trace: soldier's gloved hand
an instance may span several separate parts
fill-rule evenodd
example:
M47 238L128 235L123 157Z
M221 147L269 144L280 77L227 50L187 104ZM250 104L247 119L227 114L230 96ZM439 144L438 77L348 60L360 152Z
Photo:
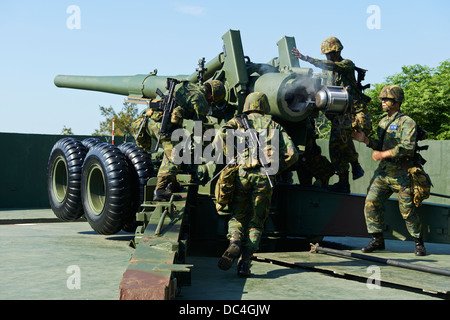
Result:
M359 142L367 143L366 142L366 136L364 132L360 130L356 131L353 131L352 134L351 133L353 139Z
M302 60L306 60L306 56L302 55L298 50L298 49L294 47L291 51L292 54L297 58Z

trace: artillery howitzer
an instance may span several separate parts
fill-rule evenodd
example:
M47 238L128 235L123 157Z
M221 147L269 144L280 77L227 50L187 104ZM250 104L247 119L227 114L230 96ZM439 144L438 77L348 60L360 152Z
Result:
M270 114L283 125L298 146L305 144L306 126L304 122L319 105L323 112L342 112L347 106L350 98L345 89L340 87L328 87L317 94L322 87L320 77L314 77L311 68L300 68L298 60L291 53L291 49L296 46L294 38L285 36L278 42L279 56L266 63L254 63L244 54L239 31L230 30L223 37L224 44L223 51L206 64L200 59L200 67L190 75L169 76L174 79L201 83L210 79L222 80L226 88L226 109L230 115L241 112L245 98L250 92L257 91L264 92L268 96L270 105ZM61 150L49 162L49 193L52 206L58 217L67 220L77 219L83 212L82 205L89 221L96 231L102 233L114 233L120 230L125 221L124 217L135 215L128 208L133 207L132 211L136 210L139 202L143 200L143 195L132 194L130 183L126 171L137 171L126 164L127 159L117 147L104 145L90 150L90 145L66 139L56 145L56 149ZM158 89L165 88L168 76L158 76L156 70L149 74L140 74L132 76L56 76L54 81L56 86L61 87L105 92L128 96L130 102L145 103L150 99L156 98ZM138 174L140 182L139 188L134 187L134 192L142 193L147 180L154 174L149 155L133 147L132 157L139 157L140 174L134 173L134 184ZM226 118L225 113L217 112L218 116L213 122L219 123ZM111 156L118 162L108 168L104 164ZM66 160L62 154L63 148L68 155ZM117 179L117 171L121 172L123 176ZM114 177L108 179L108 169ZM132 148L129 144L120 148ZM77 155L76 161L69 158ZM110 214L106 208L116 213ZM101 217L106 213L104 222ZM319 100L316 106L316 94ZM134 206L126 203L135 202ZM107 215L113 216L106 220ZM147 168L143 169L144 163Z
M140 149L133 143L126 143L117 147L92 138L81 141L71 138L64 138L57 142L51 151L48 168L48 191L52 209L60 219L68 221L76 220L84 214L95 232L111 235L121 230L135 231L134 243L136 250L120 285L120 298L125 299L163 299L173 297L178 286L189 283L189 265L184 265L189 240L190 248L200 243L202 252L211 251L216 255L224 250L216 245L226 245L227 215L217 214L214 197L214 178L222 167L209 163L189 167L177 177L185 189L179 193L183 198L179 201L159 202L151 201L156 181L155 174L159 159L156 150L150 154ZM224 83L226 90L225 105L217 107L206 125L218 127L225 121L241 112L246 97L250 92L259 91L268 95L271 116L284 127L300 150L304 150L309 118L314 117L317 110L327 113L341 114L351 103L351 98L344 87L323 87L321 77L314 76L310 68L300 68L299 62L291 53L291 48L296 47L294 37L283 37L278 43L279 56L266 63L254 63L244 54L239 32L230 30L222 37L224 44L223 51L207 63L201 58L197 71L190 75L158 76L156 70L149 74L119 77L57 76L54 83L59 87L99 91L127 96L130 102L150 105L152 99L158 97L158 89L164 89L168 78L197 83L218 79ZM292 183L279 183L274 186L273 200L262 241L262 251L276 251L278 243L284 251L287 243L299 244L296 239L325 236L345 236L368 237L363 214L364 196L352 194L340 194ZM418 211L426 211L424 223L425 241L448 243L448 232L443 228L448 222L448 207L424 204ZM393 239L407 239L408 233L394 201L385 208L396 213L386 215L386 223L389 227L384 236ZM185 120L184 127L193 132L193 121Z
M215 180L202 184L221 170L214 164L203 164L176 176L186 188L181 201L153 203L152 198L155 182L155 168L158 164L157 157L142 150L133 143L126 143L117 147L92 138L81 142L72 138L64 138L56 143L50 155L48 170L48 191L52 209L61 220L71 221L77 219L84 214L93 229L100 234L113 234L121 230L136 231L134 245L138 245L143 240L150 248L160 247L164 238L169 249L165 251L157 250L151 254L161 257L165 264L150 267L160 275L169 272L166 278L168 284L173 278L170 272L182 273L190 270L185 266L174 263L184 263L186 233L191 241L198 239L205 243L210 240L225 239L226 231L226 215L216 215L213 193ZM317 110L327 113L343 113L349 104L351 98L344 87L322 87L322 78L314 75L311 68L300 68L299 61L290 52L296 45L293 37L283 37L278 43L279 56L266 63L254 63L244 54L239 31L230 30L222 37L224 44L223 50L216 57L205 64L203 58L199 62L199 67L192 75L158 76L156 69L153 73L130 76L56 76L54 85L61 87L105 92L127 96L130 102L149 104L151 99L156 98L158 89L164 89L169 78L196 83L202 83L209 80L221 80L226 87L225 105L217 107L208 125L219 127L221 123L241 112L246 96L253 91L263 92L268 96L271 116L284 127L300 149L305 146L308 118ZM304 227L304 220L298 218L302 213L302 209L288 206L299 200L300 186L290 184L275 187L273 206L266 230L273 240L288 235L298 236L323 234L324 227L330 219L329 215L311 225ZM129 293L125 279L135 276L124 276L120 296L126 297ZM185 120L185 128L193 128L189 120ZM136 266L136 259L133 270L150 268ZM189 224L185 224L185 216L189 216ZM140 255L149 256L141 251ZM151 260L158 261L153 255ZM164 224L168 218L170 223Z

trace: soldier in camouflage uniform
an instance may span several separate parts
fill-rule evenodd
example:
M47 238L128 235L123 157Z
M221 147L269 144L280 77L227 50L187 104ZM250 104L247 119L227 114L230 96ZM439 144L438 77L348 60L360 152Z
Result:
M238 275L244 277L250 276L250 259L253 253L258 250L266 219L269 212L273 190L270 184L269 176L273 185L274 175L267 175L262 172L261 164L257 161L249 161L249 147L244 150L237 150L237 163L239 167L235 180L235 189L233 199L229 205L232 215L228 225L228 237L230 241L230 245L224 253L218 263L219 268L227 270L231 267L235 259L240 257L238 264ZM263 93L253 92L247 96L243 109L244 114L247 114L250 130L256 130L260 135L266 133L267 137L266 149L263 151L267 159L278 152L279 157L271 161L278 161L278 173L284 171L298 160L298 152L290 137L281 126L266 115L270 109L267 96ZM244 139L240 133L245 131L237 118L233 118L224 125L219 134L219 138L223 140L224 150L226 154L226 135L230 133L229 129L233 129L234 135L238 139ZM278 135L279 145L277 146L274 139L274 134Z
M378 139L370 139L361 131L353 134L354 139L365 144L375 150L371 157L376 161L380 161L379 166L375 172L368 190L364 210L367 228L372 237L370 243L361 250L366 253L385 249L383 234L384 222L384 203L394 192L398 192L399 208L405 222L408 231L415 240L415 254L421 256L426 255L421 231L422 227L420 219L414 208L413 200L414 196L409 175L408 169L415 166L414 162L417 134L417 127L415 121L400 111L400 106L404 100L404 93L400 86L390 85L383 88L379 96L382 101L382 109L388 114L380 122L377 129Z
M185 81L178 85L174 93L177 105L173 111L168 126L170 132L182 127L183 119L189 119L205 121L211 105L215 104L217 105L223 102L225 97L225 89L223 83L218 80L207 81L203 86L198 86L189 82ZM165 201L170 200L172 193L180 190L180 186L176 179L176 175L180 169L180 165L173 163L172 152L175 143L171 141L171 134L159 138L164 151L163 159L157 175L157 183L154 194L154 201ZM136 139L137 145L145 150L149 150L151 146L151 138L157 140L162 120L163 112L159 110L148 109L146 112L148 117L146 125L144 124L145 130L141 130L141 134ZM141 117L132 125L136 132L140 127L144 118L145 117Z
M303 153L300 152L299 163L297 171L299 182L302 185L312 185L313 178L317 179L314 184L326 188L328 185L329 180L335 173L334 167L326 157L321 154L321 148L317 144L316 140L318 136L315 129L315 118L319 114L317 109L314 114L307 119L306 140L305 149Z
M366 96L359 90L355 76L355 65L351 60L342 58L341 53L343 46L339 40L333 36L324 40L321 45L321 53L326 55L327 60L319 60L303 55L295 47L291 53L298 58L324 70L327 76L327 85L349 87L349 91L353 99L353 104L345 115L326 115L332 124L329 145L330 159L340 180L335 185L329 186L329 190L339 192L350 193L349 176L349 163L352 167L353 180L355 180L363 176L364 172L358 160L358 156L351 135L353 130L361 129L368 135L372 127L371 118L367 110L366 105L368 101Z

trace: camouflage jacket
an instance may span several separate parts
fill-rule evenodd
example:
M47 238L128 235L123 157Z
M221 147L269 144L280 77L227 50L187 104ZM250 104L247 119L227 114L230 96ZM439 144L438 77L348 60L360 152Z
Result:
M412 165L414 156L417 136L417 129L416 122L411 118L400 111L399 111L390 117L386 115L379 123L377 129L377 138L369 138L369 147L375 150L384 151L388 150L393 157L391 158L381 160L380 166L386 170L402 167L408 167ZM386 132L383 141L380 140L385 130ZM395 120L388 124L393 118Z
M355 108L359 110L360 109L366 106L362 106L360 101L364 101L362 93L358 88L358 87L355 75L355 65L352 61L348 59L344 59L340 61L336 62L331 61L327 60L323 60L315 59L310 57L306 57L306 61L321 69L326 70L324 72L327 76L327 85L337 86L350 87L350 93L354 100Z
M356 87L355 69L355 65L352 61L348 59L344 59L338 62L335 62L327 60L321 60L308 57L306 61L321 69L326 70L328 77L327 84L331 85Z
M202 86L198 86L189 82L185 81L176 87L175 96L178 106L173 112L179 117L187 119L200 120L204 121L205 120L210 108L209 104L206 98L206 89Z
M249 126L258 132L259 139L263 149L263 154L270 163L269 167L273 166L275 161L277 162L274 168L278 167L277 173L284 171L298 160L299 155L297 149L289 136L281 125L272 120L270 116L266 116L258 113L249 113L248 118ZM245 131L240 125L237 119L233 118L224 125L221 129L221 137L223 144L223 149L225 154L231 150L227 150L227 134L233 133L228 129L233 129L234 134L233 141L234 148L235 136L237 140L237 148L234 149L237 151L237 162L242 168L247 169L257 168L261 166L256 157L250 157L248 142L248 137L245 137ZM239 148L240 142L246 148ZM274 155L278 155L277 159Z

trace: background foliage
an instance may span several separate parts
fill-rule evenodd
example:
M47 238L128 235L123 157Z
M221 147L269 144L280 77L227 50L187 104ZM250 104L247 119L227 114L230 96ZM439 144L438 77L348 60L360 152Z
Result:
M100 129L96 129L93 135L98 136L107 136L111 135L112 131L112 119L115 119L114 131L116 136L128 136L133 135L132 128L132 124L135 119L137 119L139 111L138 110L137 105L125 102L124 101L122 109L117 114L112 107L106 108L102 106L99 106L101 113L106 119L100 123Z
M405 95L405 100L401 106L401 110L413 118L417 124L427 131L426 139L433 140L450 140L450 60L446 60L435 68L420 65L404 66L401 73L395 74L386 78L386 83L375 84L372 89L367 90L365 93L372 98L368 106L369 111L372 115L375 129L380 119L385 115L381 110L381 103L378 98L379 93L384 86L390 84L396 84L403 88Z

